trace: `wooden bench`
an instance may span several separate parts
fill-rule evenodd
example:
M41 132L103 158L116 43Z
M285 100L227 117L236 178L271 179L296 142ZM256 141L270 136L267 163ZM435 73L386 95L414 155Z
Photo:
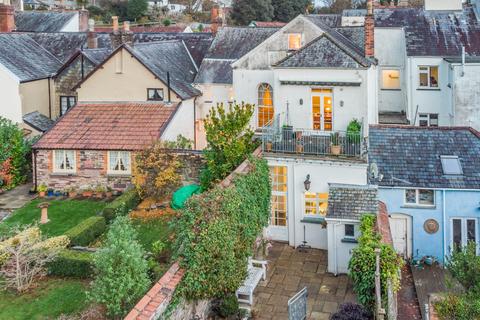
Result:
M249 258L247 270L248 274L242 286L236 291L236 295L239 303L245 303L251 305L253 304L253 293L260 280L266 280L266 269L267 261L262 261L250 259Z

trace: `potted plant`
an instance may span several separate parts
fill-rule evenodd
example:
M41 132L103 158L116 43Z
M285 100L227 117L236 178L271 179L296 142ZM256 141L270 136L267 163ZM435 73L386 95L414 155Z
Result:
M63 195L61 191L59 190L55 190L54 192L54 196L59 197Z
M50 188L48 188L47 191L47 196L49 197L53 197L54 195L54 190Z
M83 188L82 195L82 196L87 198L92 197L93 193L93 192L92 188L88 187L84 189Z
M287 125L283 125L282 128L282 132L283 140L290 140L292 138L293 132L293 126Z
M42 198L46 196L47 189L48 189L46 185L45 184L41 184L37 189L40 197L42 197Z
M94 191L95 191L95 198L99 198L99 199L103 198L103 196L105 189L103 186L99 185L97 185Z
M331 134L331 153L334 155L340 155L341 151L340 136L341 135L337 132Z
M78 194L78 193L75 188L71 187L73 188L70 188L67 190L69 198L76 198Z
M106 191L105 195L107 198L111 198L113 196L113 192L111 188L109 187L107 187L107 191Z
M297 141L296 146L296 153L303 153L304 149L303 143L301 141Z

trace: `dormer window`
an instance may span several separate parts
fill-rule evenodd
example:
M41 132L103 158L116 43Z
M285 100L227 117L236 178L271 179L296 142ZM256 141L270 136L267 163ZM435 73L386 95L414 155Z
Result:
M164 99L164 93L162 88L150 88L147 90L148 100L151 101L163 101Z
M288 34L288 50L299 50L301 47L301 39L302 37L300 33L291 33L293 34Z
M443 172L446 175L463 175L463 172L461 164L459 159L458 156L441 156L441 160Z

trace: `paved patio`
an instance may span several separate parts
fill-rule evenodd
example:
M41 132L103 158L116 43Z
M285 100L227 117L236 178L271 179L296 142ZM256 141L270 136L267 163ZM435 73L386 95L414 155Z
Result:
M32 186L32 184L25 184L15 188L4 193L0 194L0 221L7 217L13 210L23 207L27 202L31 201L35 196L28 193Z
M296 250L286 244L274 243L268 258L268 267L267 280L260 283L254 293L254 302L252 313L255 319L288 319L287 306L287 301L305 286L308 290L307 313L307 319L320 319L328 320L331 314L335 312L340 304L344 302L356 302L356 298L352 290L352 283L346 275L341 275L336 277L331 274L327 273L327 252L323 250L309 249L305 253Z

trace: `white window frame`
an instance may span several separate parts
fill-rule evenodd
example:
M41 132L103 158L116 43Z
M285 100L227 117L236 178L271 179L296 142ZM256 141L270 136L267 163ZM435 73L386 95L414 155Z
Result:
M303 217L305 218L320 219L325 219L326 215L321 215L320 212L320 204L324 202L327 203L327 211L328 209L328 193L324 192L313 192L306 191L303 195L304 200L303 203ZM306 213L307 205L306 206L307 198L307 194L314 195L315 195L315 199L309 200L310 201L315 203L316 209L317 214L314 215ZM321 200L319 196L321 194L327 194L327 198L325 201Z
M344 238L349 239L355 239L356 237L357 232L356 231L356 225L352 223L345 223L344 226ZM347 225L349 225L353 226L353 236L349 235L346 234L346 229Z
M273 203L271 205L269 223L270 226L277 227L281 227L288 228L288 184L289 180L288 173L288 167L281 165L274 165L269 167L271 179L272 180L271 203L275 197L280 197L284 198L285 212L285 225L282 225L276 222L283 220L280 218L274 218L274 208ZM279 176L274 173L275 168L284 168L281 170L285 170L285 174L283 175L286 179L285 184L285 191L281 191L277 190L279 184L275 183L274 175Z
M453 221L456 220L460 220L461 222L462 240L461 238L462 246L462 247L466 245L468 243L467 238L467 221L471 220L475 221L475 242L477 245L477 256L479 252L478 243L479 245L479 223L477 218L473 217L452 217L450 220L450 251L452 252L454 248L453 237Z
M440 66L438 65L419 65L418 68L418 87L424 89L439 89L440 87ZM433 68L437 68L437 77L438 77L436 86L432 86L431 81L431 73L432 75L431 69ZM422 86L420 80L420 75L422 74L427 74L427 78L428 84L427 86ZM428 68L428 70L421 70L421 68Z
M436 193L434 189L426 189L420 188L422 189L414 188L408 188L404 189L404 204L405 206L409 206L422 207L431 208L436 206ZM420 190L425 190L434 192L433 193L433 204L420 204L419 200L420 198ZM416 199L415 203L411 203L407 202L407 190L415 190L416 194Z
M107 174L114 175L130 175L131 173L132 162L131 153L130 151L120 151L114 150L116 151L108 151L107 154ZM110 165L111 152L112 153L114 152L119 153L124 152L128 153L129 159L130 159L128 168L124 171L120 170L113 170Z
M381 90L390 90L397 91L401 90L402 85L401 82L401 72L400 68L392 67L386 67L382 69L381 70ZM398 73L398 88L386 88L385 85L383 77L383 73L387 71L397 71Z
M76 173L76 154L75 150L53 150L52 161L53 159L53 165L52 169L53 173L69 174ZM68 169L64 168L64 169L57 168L57 160L56 160L58 151L59 152L63 152L63 161L66 162L66 151L74 153L73 154L73 162L72 169Z
M438 127L439 125L439 114L437 113L419 113L419 121L418 126L425 127ZM436 115L437 117L436 122L437 120L437 124L436 125L432 125L432 115ZM421 126L420 123L422 120L426 120L427 122L427 126ZM427 119L421 119L422 117Z
M297 51L301 49L302 47L302 42L303 38L301 33L289 33L287 37L287 46L289 51ZM290 45L290 37L292 37L293 36L299 36L300 38L299 47L297 48L291 48Z

